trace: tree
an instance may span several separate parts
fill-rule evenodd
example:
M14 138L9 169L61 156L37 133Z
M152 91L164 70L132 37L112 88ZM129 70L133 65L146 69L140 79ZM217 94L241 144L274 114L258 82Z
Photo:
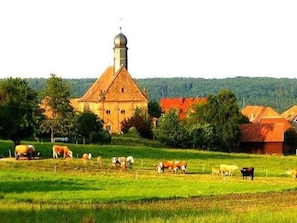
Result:
M150 101L148 104L148 114L152 117L159 118L161 116L162 112L162 110L159 104L160 103L158 103L155 101Z
M295 149L296 151L297 145L297 134L295 129L293 128L291 128L287 130L284 134L284 141L285 145L289 146L290 150L291 155L292 154L296 152Z
M218 95L211 95L207 98L207 102L204 109L205 114L201 117L203 123L209 123L212 127L214 135L214 141L217 141L217 146L224 151L231 152L233 147L237 146L240 140L240 130L239 123L243 120L243 116L240 111L237 102L235 95L231 91L223 89L219 93Z
M111 136L107 137L106 133L104 133L102 121L97 115L90 111L85 111L83 112L78 114L76 120L76 131L78 135L83 137L83 143L85 143L85 138L87 138L90 143L99 142L107 143L110 140L105 140Z
M153 137L152 126L152 122L150 118L150 117L145 110L137 108L135 111L133 116L124 120L121 124L122 124L122 128L121 129L123 133L128 133L131 128L131 127L135 127L139 135L143 138L152 139Z
M46 86L43 92L44 98L42 102L48 112L46 120L42 122L41 129L42 132L51 134L51 140L53 143L55 134L67 135L71 134L71 131L73 131L74 114L74 110L70 103L70 87L62 79L57 77L52 73L51 76L46 82Z
M42 116L39 106L37 92L31 89L26 81L19 78L10 78L0 83L0 134L2 137L11 139L15 145L19 145L21 140L27 137L31 137L37 130Z
M158 126L155 131L156 135L156 137L160 142L164 143L169 146L176 147L184 147L182 148L189 146L189 140L188 133L184 127L184 126L179 118L179 117L178 113L176 109L169 109L164 116L161 117L158 122Z

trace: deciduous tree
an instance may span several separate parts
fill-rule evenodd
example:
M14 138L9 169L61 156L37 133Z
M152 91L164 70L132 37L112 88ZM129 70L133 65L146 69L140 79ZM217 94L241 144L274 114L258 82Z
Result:
M0 133L1 137L7 138L13 141L15 145L20 144L21 140L27 137L31 137L35 133L38 128L39 122L41 118L41 111L39 107L37 92L30 88L25 80L18 78L10 78L0 83Z
M43 92L43 104L48 111L46 120L42 122L41 129L42 132L50 133L52 143L54 140L54 136L57 134L65 135L69 135L73 129L74 123L74 110L70 103L70 98L71 94L70 91L70 87L60 78L53 74L51 76L46 82L46 86Z

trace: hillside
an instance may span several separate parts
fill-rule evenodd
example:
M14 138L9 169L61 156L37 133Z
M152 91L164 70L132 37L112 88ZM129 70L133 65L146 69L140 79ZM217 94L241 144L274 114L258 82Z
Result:
M159 78L135 79L135 80L141 89L147 89L149 98L150 100L159 102L159 99L163 97L206 97L210 94L217 94L222 89L227 89L231 91L236 95L240 108L247 105L258 105L269 106L281 113L297 103L297 79L284 78L244 77L234 77L236 78L215 79L193 78ZM73 88L73 97L81 97L90 86L95 82L94 78L87 78L83 79L64 79ZM30 78L31 79L26 79L31 87L40 91L44 88L46 79L42 79Z

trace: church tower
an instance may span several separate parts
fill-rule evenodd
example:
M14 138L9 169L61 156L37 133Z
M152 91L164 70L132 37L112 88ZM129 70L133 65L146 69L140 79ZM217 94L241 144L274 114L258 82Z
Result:
M128 71L128 55L127 50L128 52L127 43L127 39L125 35L120 32L119 34L115 36L114 41L114 74L118 72L121 67L122 66L124 66Z

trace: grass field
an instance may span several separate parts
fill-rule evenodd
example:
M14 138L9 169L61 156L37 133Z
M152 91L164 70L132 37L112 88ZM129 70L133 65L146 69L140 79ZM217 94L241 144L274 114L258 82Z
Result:
M194 150L155 148L137 145L131 146L109 145L100 146L96 145L68 145L75 154L75 159L52 159L51 143L35 144L36 149L41 152L41 158L37 160L16 160L8 155L13 154L13 145L8 141L0 141L0 153L3 157L0 161L0 222L167 222L296 222L297 214L297 179L293 179L285 173L287 168L297 168L297 156L274 156L210 152ZM243 180L239 171L232 177L224 177L211 174L211 168L222 163L235 164L240 167L251 166L255 167L255 177L253 182L250 178ZM186 160L189 164L188 174L175 174L169 171L159 174L153 166L163 159ZM135 159L135 164L132 170L123 171L111 167L111 157L116 156L127 156L132 154ZM84 152L91 152L93 157L89 162L83 162L80 158ZM102 156L103 166L99 166L96 160L98 156Z

